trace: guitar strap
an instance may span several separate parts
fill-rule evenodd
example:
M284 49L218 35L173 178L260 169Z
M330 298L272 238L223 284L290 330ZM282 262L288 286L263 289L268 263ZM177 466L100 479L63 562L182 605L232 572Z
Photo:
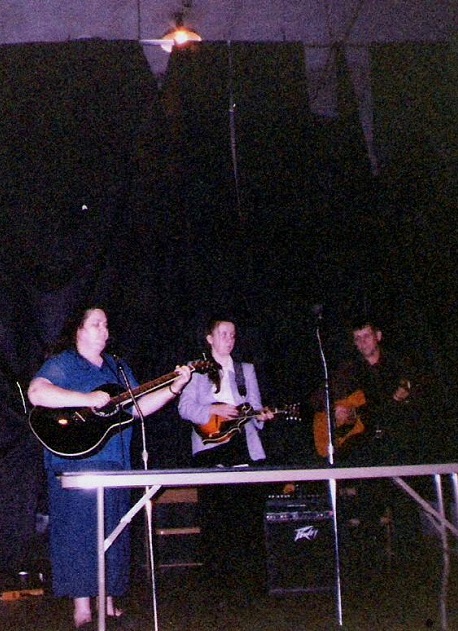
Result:
M246 397L247 391L245 382L245 378L243 370L243 365L239 362L234 362L235 379L238 390L240 396Z

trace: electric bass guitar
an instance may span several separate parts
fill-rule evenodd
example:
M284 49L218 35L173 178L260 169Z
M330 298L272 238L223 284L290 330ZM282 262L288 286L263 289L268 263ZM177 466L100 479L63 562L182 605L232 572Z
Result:
M29 426L36 437L48 450L57 455L67 457L79 457L86 456L100 449L106 441L112 434L122 430L135 420L133 416L125 407L131 405L137 398L171 384L179 377L178 372L171 372L154 380L127 391L117 384L106 384L95 388L107 392L111 397L108 403L102 408L81 407L77 408L52 408L37 406L32 409L29 416ZM189 364L191 372L205 373L214 367L213 361L197 361Z
M348 422L337 424L335 431L335 453L340 452L350 447L351 441L366 431L366 428L357 410L367 402L363 390L357 390L345 398L334 403L348 408L352 411ZM320 456L325 457L328 455L329 444L328 421L326 412L316 412L313 421L313 427L315 447Z
M238 406L240 416L227 420L215 414L211 416L210 420L205 425L194 424L195 429L202 439L204 444L227 442L237 433L241 432L243 426L250 420L261 414L263 410L255 410L247 403ZM292 404L283 407L282 409L276 408L268 408L275 416L282 415L289 419L294 420L300 419L300 410L298 404Z

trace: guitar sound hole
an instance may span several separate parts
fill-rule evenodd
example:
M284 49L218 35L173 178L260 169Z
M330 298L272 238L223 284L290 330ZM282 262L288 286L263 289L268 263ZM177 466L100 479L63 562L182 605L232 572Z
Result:
M110 417L114 415L119 411L119 407L118 405L108 404L108 405L102 408L92 408L93 413L97 416L101 417L106 418Z

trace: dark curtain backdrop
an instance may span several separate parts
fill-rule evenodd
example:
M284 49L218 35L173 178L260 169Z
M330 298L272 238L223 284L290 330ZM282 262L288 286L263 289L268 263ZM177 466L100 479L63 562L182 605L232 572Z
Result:
M228 313L240 323L240 351L257 363L265 400L273 405L302 400L304 421L272 424L264 435L271 461L285 464L306 463L312 447L307 397L323 381L312 306L324 304L322 331L331 367L347 348L343 325L355 312L376 313L391 344L419 351L441 378L450 415L455 408L457 303L453 256L456 249L456 106L453 51L445 45L403 45L376 47L372 50L376 133L382 162L382 176L371 175L354 96L341 52L337 50L340 115L338 119L317 119L308 109L302 46L291 44L205 44L172 53L167 76L160 93L138 44L90 40L57 44L12 45L0 47L0 143L2 247L0 257L0 277L4 299L0 313L2 370L11 405L17 406L16 378L26 384L69 313L78 304L102 303L110 312L115 348L130 361L141 381L169 372L176 364L197 358L203 349L203 324L212 313ZM171 406L148 421L149 466L187 466L190 455L189 432ZM30 453L25 418L20 411L2 408L2 488L14 480L19 497L27 476L16 476L17 460L6 457L17 435L24 436L23 455ZM139 435L134 439L134 460L141 467ZM36 480L37 456L28 469L28 480ZM29 515L39 494L38 490L26 507Z
M458 346L457 323L458 311L456 263L456 251L458 243L457 199L458 117L458 79L456 45L402 44L376 47L372 50L375 109L375 130L383 167L381 183L387 193L384 214L389 229L387 233L387 253L396 252L396 267L389 258L382 267L386 283L385 300L397 308L403 317L397 325L400 334L405 320L409 329L409 340L416 340L426 354L430 363L439 374L449 406L456 411Z
M2 292L0 353L2 396L0 423L1 446L0 482L0 571L16 571L29 563L27 546L17 545L17 540L33 541L36 510L47 511L41 476L41 450L29 434L16 383L18 378L26 389L31 376L42 361L47 344L55 339L66 317L79 304L104 304L129 340L133 359L140 360L141 330L135 333L137 314L149 312L154 321L158 306L157 289L160 271L147 261L155 259L150 236L154 229L154 220L166 198L166 128L158 103L157 86L139 46L126 42L83 41L59 44L37 44L0 47L0 171L3 179L0 194L2 245L0 257L0 277ZM115 343L122 347L122 338L115 335ZM148 295L141 290L148 285Z

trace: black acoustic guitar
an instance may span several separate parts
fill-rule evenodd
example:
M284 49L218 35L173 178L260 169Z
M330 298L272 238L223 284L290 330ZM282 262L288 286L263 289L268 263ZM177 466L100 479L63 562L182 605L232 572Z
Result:
M99 450L112 434L122 430L132 422L135 417L125 408L132 405L133 400L172 383L179 377L178 372L171 372L152 381L148 382L129 391L124 391L122 387L116 384L105 384L95 389L105 391L111 396L110 401L102 408L81 407L77 408L51 408L40 406L34 407L29 416L29 424L32 431L37 438L48 450L57 455L67 457L83 457ZM213 368L213 363L208 361L199 361L188 364L192 372L206 373Z

